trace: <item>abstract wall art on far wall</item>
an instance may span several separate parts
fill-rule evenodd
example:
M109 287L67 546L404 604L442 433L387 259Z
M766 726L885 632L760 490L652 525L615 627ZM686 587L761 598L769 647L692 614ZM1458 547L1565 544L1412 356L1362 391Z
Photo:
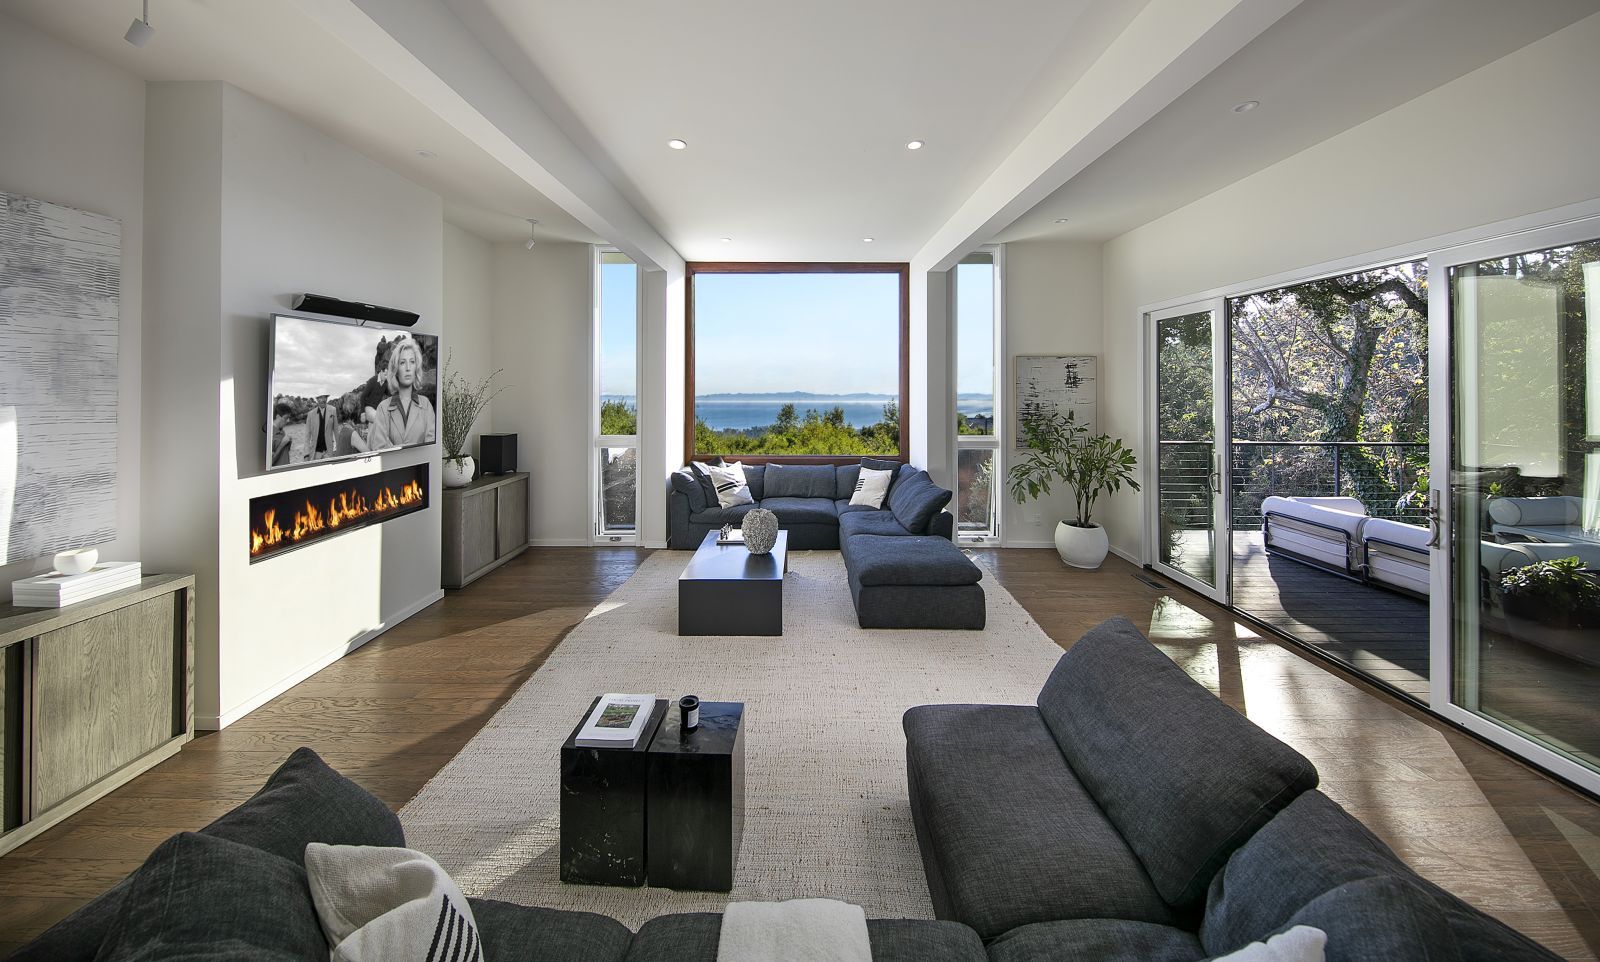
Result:
M33 559L66 548L104 544L117 536L118 339L122 225L116 219L0 191L0 564Z
M1097 433L1097 406L1098 388L1096 356L1032 356L1018 355L1015 359L1014 412L1014 429L1015 445L1018 450L1028 447L1022 429L1023 420L1029 412L1039 410L1073 413L1076 423L1089 427L1091 435Z

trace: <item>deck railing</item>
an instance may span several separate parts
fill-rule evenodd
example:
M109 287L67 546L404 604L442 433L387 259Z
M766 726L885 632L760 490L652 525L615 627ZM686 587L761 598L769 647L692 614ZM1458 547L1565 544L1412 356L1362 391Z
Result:
M1266 496L1348 496L1361 500L1370 515L1417 523L1425 519L1421 505L1401 504L1402 497L1416 485L1420 470L1418 454L1426 455L1426 442L1278 441L1233 441L1230 476L1233 529L1260 527L1260 506ZM1212 498L1210 478L1213 441L1160 441L1161 507L1181 527L1196 527L1209 514Z

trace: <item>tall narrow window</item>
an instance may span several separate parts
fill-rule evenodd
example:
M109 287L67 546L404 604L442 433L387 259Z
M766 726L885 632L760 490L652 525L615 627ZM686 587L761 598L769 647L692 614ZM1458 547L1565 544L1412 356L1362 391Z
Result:
M965 257L952 271L956 360L957 493L955 507L959 537L965 541L988 541L999 537L998 494L999 455L996 363L999 327L997 251L988 248Z
M596 387L595 469L595 534L598 540L610 542L633 540L636 530L638 444L637 366L637 342L639 307L637 266L625 255L614 250L596 249L594 382Z

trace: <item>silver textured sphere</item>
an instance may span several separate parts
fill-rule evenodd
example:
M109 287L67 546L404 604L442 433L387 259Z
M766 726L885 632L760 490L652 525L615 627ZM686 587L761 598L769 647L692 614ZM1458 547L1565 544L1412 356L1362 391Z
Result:
M746 513L742 522L745 544L751 554L762 555L770 553L776 542L779 526L777 516L770 510L758 508Z

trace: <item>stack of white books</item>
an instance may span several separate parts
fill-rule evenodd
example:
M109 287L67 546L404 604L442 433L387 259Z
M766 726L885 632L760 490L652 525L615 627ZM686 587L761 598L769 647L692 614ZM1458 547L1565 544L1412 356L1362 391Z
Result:
M620 748L634 748L638 746L644 729L654 711L656 698L654 694L629 694L609 693L602 696L588 716L574 741L577 747Z
M66 575L54 572L17 581L12 584L12 604L17 607L56 608L89 600L98 596L138 586L142 576L141 564L137 562L107 562L99 564L82 574Z

